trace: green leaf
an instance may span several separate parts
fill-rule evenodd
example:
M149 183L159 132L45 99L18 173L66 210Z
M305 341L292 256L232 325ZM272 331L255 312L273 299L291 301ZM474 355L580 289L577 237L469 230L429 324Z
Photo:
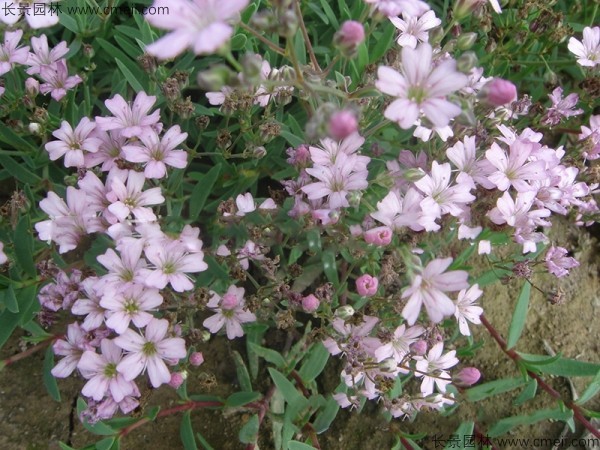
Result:
M291 450L317 450L313 446L294 440L288 442L288 449Z
M38 184L42 180L39 176L25 168L23 164L15 162L13 158L5 155L0 155L0 165L11 174L11 176L22 182L27 184L34 185Z
M291 146L296 147L304 143L304 140L287 130L281 129L280 134Z
M16 293L19 304L19 315L18 326L24 326L32 319L34 315L40 308L40 304L37 300L37 285L32 285L16 291Z
M219 175L222 165L218 164L213 167L198 181L191 194L190 203L190 219L197 219L204 206L209 195Z
M120 59L115 58L115 62L121 71L132 88L137 92L144 91L144 89L142 85Z
M3 291L4 296L3 297L5 306L9 312L13 313L19 313L19 308L16 296L12 284L10 284L7 289Z
M236 392L228 397L226 401L224 406L229 407L237 407L242 406L257 400L261 398L262 394L258 392Z
M544 362L543 364L535 363L536 359L543 361L545 361L545 356L538 355L520 354L526 361L522 362L526 367L546 374L566 377L589 376L595 376L600 369L600 364L565 358L560 358L548 363Z
M252 392L252 386L249 373L247 368L239 352L235 351L234 350L233 355L234 362L236 366L236 370L238 381L242 390L243 391Z
M259 355L252 350L252 346L254 345L258 346L258 343L261 342L262 338L264 334L268 328L268 326L263 324L252 324L245 328L247 333L247 337L246 346L250 371L252 379L256 379L258 374L259 364Z
M491 437L496 437L505 434L516 426L525 425L530 425L545 420L556 420L567 421L573 417L573 411L569 409L566 410L556 409L550 410L540 410L530 415L523 415L506 418L500 420L492 427L488 431L487 435Z
M24 139L7 126L4 123L0 122L0 141L5 143L9 145L17 151L21 151L28 154L37 154L39 150L39 147L35 145Z
M527 380L521 377L516 378L511 378L492 381L474 387L467 390L467 396L470 401L474 402L518 388L526 384Z
M241 429L238 436L241 442L247 444L251 444L256 443L258 438L259 424L259 420L258 415L254 414L244 425Z
M308 354L298 372L303 381L307 383L314 380L323 370L330 356L329 351L324 347L322 343L318 342L311 347Z
M526 280L521 290L515 309L509 329L507 341L507 349L511 349L517 344L522 332L526 321L531 289L531 284Z
M393 41L396 28L388 20L382 23L384 29L383 33L380 33L380 37L376 38L376 43L373 47L369 54L370 58L369 63L372 64L378 61L387 52L391 45ZM372 39L375 37L374 35Z
M330 396L326 403L324 408L318 413L314 422L313 427L315 428L315 432L319 434L324 432L329 429L330 426L339 411L340 407L338 403L334 398Z
M296 405L304 403L308 401L299 391L292 382L287 379L283 374L272 368L267 369L277 388L279 389L287 403L291 405Z
M473 435L474 423L475 422L470 421L462 422L458 429L452 435L459 438L456 440L449 440L444 448L445 450L454 449L474 448L469 442L469 440L465 438Z
M531 378L523 390L519 395L513 402L516 407L535 397L537 390L538 384L536 378Z
M79 28L75 19L74 19L70 16L63 13L59 9L58 17L59 15L59 21L61 25L62 25L69 30L76 34L78 34L79 30Z
M45 356L43 366L43 381L48 393L55 401L60 402L61 398L60 391L56 379L51 372L54 366L54 354L52 346L50 345L45 352Z
M14 240L13 238L16 259L20 266L26 274L33 278L37 277L37 272L33 255L33 233L30 222L29 215L24 215L18 223L14 233Z
M117 438L114 436L110 437L108 437L99 441L95 445L96 450L108 450L112 448Z
M249 343L249 347L252 352L262 358L279 368L282 368L286 366L286 362L282 355L278 352L274 350L265 348L253 343Z
M594 378L588 386L581 396L576 402L577 404L581 405L585 403L594 397L600 390L600 369Z
M192 427L191 420L191 411L186 411L183 415L181 424L180 429L180 437L183 444L185 450L197 450L197 447Z
M325 251L322 256L323 268L325 274L328 280L333 284L335 288L339 288L339 281L337 263L335 254L331 251Z
M247 37L243 34L237 34L232 38L230 42L231 50L236 51L242 50L245 46L247 41Z
M0 349L4 345L18 324L19 314L11 312L7 309L0 313Z
M198 432L197 434L196 432L196 437L205 450L214 450L214 449L202 435Z
M329 1L327 0L320 0L321 5L327 17L335 29L338 29L340 25L336 15L332 9L329 5Z

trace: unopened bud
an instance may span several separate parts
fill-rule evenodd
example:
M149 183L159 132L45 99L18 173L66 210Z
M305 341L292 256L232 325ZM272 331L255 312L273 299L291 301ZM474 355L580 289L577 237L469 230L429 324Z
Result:
M457 69L461 72L467 74L478 64L478 60L476 54L471 51L467 51L460 56L457 60Z
M484 85L480 92L480 97L487 103L492 106L501 106L509 104L517 100L517 88L512 82L499 78L494 78Z
M342 140L347 137L356 132L358 128L358 121L355 114L348 110L341 110L333 113L329 120L329 133L332 138L336 140Z
M454 17L457 21L467 17L475 12L479 8L481 4L481 0L459 0L455 3L454 12Z
M267 151L264 146L260 146L253 149L253 157L257 159L261 159L265 156L267 155Z
M194 352L189 356L189 361L192 366L199 366L204 363L204 358L202 353L200 352Z
M379 369L383 372L387 373L391 373L396 372L398 368L398 364L396 360L393 358L387 358L379 363Z
M334 43L340 50L344 56L350 58L355 56L359 45L364 41L365 36L364 28L361 22L350 20L344 22L341 27L334 36Z
M302 306L305 312L311 313L315 311L319 308L320 304L320 302L318 298L312 294L302 298Z
M352 207L358 207L360 204L362 197L362 193L359 191L350 191L346 196L346 198L351 208Z
M41 127L39 123L33 122L28 125L28 129L30 133L36 135L40 134Z
M345 305L338 308L337 309L335 313L335 316L344 320L348 319L354 315L355 311L353 307L349 305Z
M176 372L171 374L171 378L168 384L173 388L176 389L180 387L183 383L185 379L183 375L180 373Z
M35 79L31 77L30 77L26 79L25 83L25 87L27 94L30 98L34 98L38 95L40 86L39 82Z
M378 289L379 283L377 278L372 276L368 274L365 274L356 279L356 287L358 294L364 297L370 297L376 294Z
M230 85L231 81L236 78L236 74L228 67L222 64L219 64L199 73L197 79L199 87L203 90L212 92L221 90L223 86Z
M241 59L241 64L243 69L243 73L246 80L255 80L260 77L263 63L261 56L255 53L245 53Z
M460 35L457 39L457 46L459 50L468 50L473 46L477 39L477 34L473 32L467 32L469 33L464 33Z
M424 340L418 340L410 345L410 350L414 355L418 356L422 356L426 354L428 346L426 341Z
M411 182L415 182L419 180L425 176L425 172L421 169L417 168L411 168L406 170L403 174L403 178L408 181Z
M88 44L84 44L82 47L82 51L84 56L88 59L92 59L94 57L95 53L93 46Z
M463 387L467 387L471 386L479 381L481 374L479 370L473 367L468 367L462 369L456 376L454 383L458 386Z
M391 243L393 235L392 229L386 226L381 226L367 230L364 234L364 238L367 243L379 246L385 246Z

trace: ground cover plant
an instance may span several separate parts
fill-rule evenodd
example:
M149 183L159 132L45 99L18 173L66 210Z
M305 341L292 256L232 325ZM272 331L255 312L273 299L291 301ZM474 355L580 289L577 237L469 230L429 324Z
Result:
M570 307L558 282L580 266L565 235L551 233L558 223L593 231L598 218L600 138L600 33L595 2L499 0L231 0L65 1L50 3L2 2L0 58L0 193L0 345L22 332L23 350L0 361L2 373L38 351L45 352L43 381L51 398L61 402L60 379L76 377L82 390L74 405L75 416L97 441L88 448L118 449L144 425L175 415L182 417L179 433L184 449L217 448L193 425L192 416L201 410L245 418L234 436L241 448L318 449L343 408L358 414L374 406L399 449L437 448L433 430L411 431L423 414L438 413L440 422L466 404L514 391L517 405L547 395L551 405L497 420L488 428L468 419L439 448L504 448L498 439L520 426L560 420L569 435L582 431L599 440L597 395L600 391L600 362L563 356L559 347L542 355L527 353L519 346L536 291L557 308ZM490 349L473 336L483 328L520 373L482 381L476 357ZM499 307L510 312L508 323L491 323L482 304L487 290L497 283L510 283L512 300ZM215 346L228 349L218 357L232 381L228 395L213 395L204 369ZM569 399L551 385L553 376L584 380L579 396ZM157 389L177 391L177 404L147 406L146 397ZM600 331L589 316L591 346L596 345ZM325 380L326 371L335 371L335 384Z

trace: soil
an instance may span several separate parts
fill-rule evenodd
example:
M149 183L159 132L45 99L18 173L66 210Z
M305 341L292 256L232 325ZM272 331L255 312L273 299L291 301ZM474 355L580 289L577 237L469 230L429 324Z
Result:
M557 223L552 232L564 243L567 238L581 265L566 278L559 280L544 276L534 276L534 283L544 290L560 287L564 292L564 304L553 305L539 292L533 291L526 326L516 349L521 352L544 355L551 351L560 352L565 357L594 362L600 361L600 327L596 318L600 312L599 245L588 232ZM78 448L99 440L84 429L74 413L73 406L84 380L73 378L58 381L63 401L59 404L49 397L42 381L43 351L20 361L0 372L0 450L58 449L60 440ZM367 404L361 415L342 409L330 430L319 436L322 449L367 450L390 449L394 444L394 429L412 433L428 433L430 437L418 441L423 449L443 448L431 438L435 434L448 438L463 420L472 420L483 433L500 418L529 413L542 408L553 408L557 404L547 394L538 390L536 397L520 406L513 405L519 390L471 404L461 396L460 405L455 414L444 417L437 413L421 413L414 423L398 420L388 423L380 416L377 404ZM243 343L214 339L203 350L207 362L191 374L188 380L190 391L224 396L235 390L235 376L227 372L232 349L243 350ZM244 449L237 439L238 431L251 416L244 410L227 415L219 411L202 410L192 412L193 428L202 434L215 450ZM121 448L127 450L150 448L160 450L183 448L179 438L180 415L174 415L142 426L123 439ZM472 359L462 361L464 365L476 366L482 373L482 382L520 374L513 363L504 355L483 327L472 326L475 341L484 343ZM482 302L487 318L506 337L522 280L514 280L504 285L499 283L485 288ZM565 423L545 421L531 426L517 428L509 435L518 438L560 438ZM590 378L574 378L573 390L565 378L547 376L549 384L567 400L583 392ZM171 388L164 387L149 393L147 407L160 404L164 409L176 404L177 396ZM18 334L0 352L1 359L21 351ZM270 449L273 445L268 433L270 423L267 416L263 424L264 434L260 441L260 449ZM322 376L320 382L329 384L327 378L337 380L339 371L335 363ZM600 398L596 397L586 405L590 410L600 411ZM217 382L207 391L206 375L214 375ZM529 448L550 449L549 445ZM581 436L582 430L578 428L574 436ZM517 446L504 446L500 448L524 448Z

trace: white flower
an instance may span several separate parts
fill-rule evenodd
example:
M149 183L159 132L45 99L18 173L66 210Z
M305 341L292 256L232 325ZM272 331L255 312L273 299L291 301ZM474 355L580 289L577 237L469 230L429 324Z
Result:
M421 17L411 16L405 13L402 14L403 19L396 17L391 17L390 20L396 28L398 28L401 32L396 42L401 46L404 47L416 48L418 42L428 42L429 38L428 30L436 27L441 24L441 20L435 16L435 13L432 9L423 14Z
M570 38L568 45L568 49L578 57L578 62L581 66L594 67L600 63L600 27L585 27L583 31L583 41L579 41L573 37Z

